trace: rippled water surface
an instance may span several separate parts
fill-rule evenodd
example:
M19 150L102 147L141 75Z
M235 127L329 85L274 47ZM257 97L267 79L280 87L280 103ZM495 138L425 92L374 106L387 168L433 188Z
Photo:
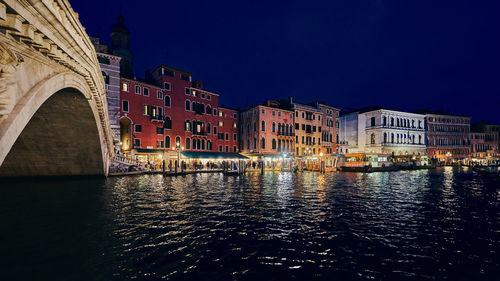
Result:
M0 189L0 252L2 256L0 279L7 280L291 280L500 280L500 183L497 179L481 176L467 169L442 168L435 170L362 174L354 173L333 173L324 175L316 173L257 173L239 177L208 174L167 178L155 174L121 178L2 183Z

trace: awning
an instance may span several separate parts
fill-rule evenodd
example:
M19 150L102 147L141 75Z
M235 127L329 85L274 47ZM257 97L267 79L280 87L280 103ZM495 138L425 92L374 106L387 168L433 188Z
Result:
M195 159L249 159L249 158L245 156L238 153L234 153L214 152L199 152L189 151L185 151L180 153L186 158Z

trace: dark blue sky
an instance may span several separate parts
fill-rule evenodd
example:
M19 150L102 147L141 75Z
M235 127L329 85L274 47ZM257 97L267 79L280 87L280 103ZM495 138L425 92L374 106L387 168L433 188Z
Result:
M405 1L398 0L290 1L169 1L69 0L74 9L78 14L89 35L102 37L109 42L110 25L114 23L121 4L126 25L131 31L131 48L134 55L134 69L138 77L142 77L145 69L164 64L192 72L194 79L205 81L205 88L221 94L221 102L234 107L258 103L268 99L284 98L291 96L300 101L321 100L340 108L374 105L407 110L426 108L449 110L453 113L472 116L474 121L486 119L500 124L500 1L437 0Z

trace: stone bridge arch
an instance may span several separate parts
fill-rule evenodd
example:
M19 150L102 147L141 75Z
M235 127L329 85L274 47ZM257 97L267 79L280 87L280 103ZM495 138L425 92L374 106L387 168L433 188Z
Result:
M99 175L106 174L109 156L106 147L105 133L100 127L98 110L94 101L86 94L91 92L84 79L70 72L55 75L40 82L24 95L21 101L17 103L13 110L17 114L12 114L4 121L0 130L0 136L2 136L2 146L0 150L0 176L43 176L66 175Z
M114 153L109 119L104 81L94 48L78 19L77 15L66 0L0 0L0 176L50 176L73 175L107 175L109 165Z

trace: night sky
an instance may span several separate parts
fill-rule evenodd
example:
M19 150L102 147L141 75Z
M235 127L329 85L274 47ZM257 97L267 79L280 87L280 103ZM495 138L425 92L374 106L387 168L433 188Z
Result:
M309 102L318 99L338 108L349 108L377 105L395 109L412 110L427 108L444 110L473 117L473 122L487 119L500 124L500 1L426 0L420 1L347 0L341 1L218 1L169 1L69 0L89 35L100 37L108 43L111 24L115 22L121 6L127 27L131 30L131 49L134 55L134 70L137 77L144 77L144 69L164 64L191 72L194 79L204 81L206 89L221 94L221 103L234 107L260 103L267 99L294 97L296 101Z

